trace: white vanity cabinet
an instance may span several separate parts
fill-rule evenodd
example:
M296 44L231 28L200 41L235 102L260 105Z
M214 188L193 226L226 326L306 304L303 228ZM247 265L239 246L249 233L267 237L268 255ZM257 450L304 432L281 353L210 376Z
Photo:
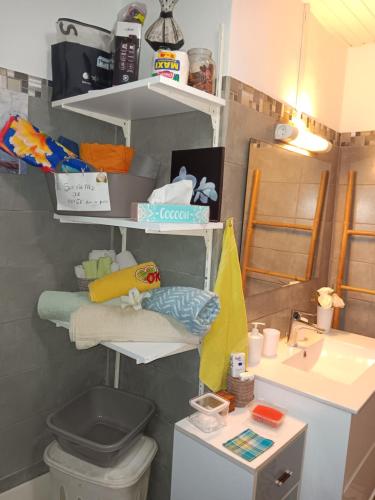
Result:
M279 429L274 429L251 420L248 408L234 410L228 417L228 425L218 431L207 434L194 427L187 418L175 424L173 456L171 500L297 500L299 496L299 485L302 469L306 424L296 419L287 416ZM250 463L225 448L222 444L248 428L274 441L274 445Z

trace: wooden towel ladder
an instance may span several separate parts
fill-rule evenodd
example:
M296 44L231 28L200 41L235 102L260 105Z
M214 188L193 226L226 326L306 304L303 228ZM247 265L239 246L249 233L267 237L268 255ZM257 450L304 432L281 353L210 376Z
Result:
M244 292L246 289L246 281L249 273L256 273L284 278L297 281L307 281L311 279L313 271L314 259L317 242L319 234L319 230L323 209L328 180L328 171L321 172L319 192L313 221L312 225L265 221L256 219L256 210L259 192L261 173L260 169L254 169L249 213L244 244L244 248L242 260L242 280ZM260 226L276 228L294 229L298 230L311 232L311 238L305 274L304 276L298 276L249 266L249 261L254 230L256 226Z
M356 172L351 170L348 175L348 185L346 194L344 218L343 228L337 273L336 288L336 292L340 297L343 290L362 293L366 294L375 295L375 290L371 289L356 287L343 283L345 272L345 266L347 250L350 236L354 236L375 237L375 231L357 230L351 228L352 224L353 201L355 184ZM340 313L341 309L335 307L333 325L334 329L339 327Z

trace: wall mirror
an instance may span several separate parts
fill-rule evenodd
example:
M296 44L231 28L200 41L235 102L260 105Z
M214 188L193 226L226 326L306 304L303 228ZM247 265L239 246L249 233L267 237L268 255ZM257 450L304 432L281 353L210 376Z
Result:
M330 163L317 157L307 156L290 150L283 146L250 139L247 181L243 220L241 255L242 272L245 295L254 295L282 287L308 281L315 276L315 262L321 229L329 177Z

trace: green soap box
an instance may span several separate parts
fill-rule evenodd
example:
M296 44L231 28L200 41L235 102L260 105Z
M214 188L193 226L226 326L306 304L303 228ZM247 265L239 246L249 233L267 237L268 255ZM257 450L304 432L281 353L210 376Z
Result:
M139 222L168 223L175 223L204 224L209 222L209 217L210 211L208 206L188 205L164 204L132 203L131 210L131 218Z

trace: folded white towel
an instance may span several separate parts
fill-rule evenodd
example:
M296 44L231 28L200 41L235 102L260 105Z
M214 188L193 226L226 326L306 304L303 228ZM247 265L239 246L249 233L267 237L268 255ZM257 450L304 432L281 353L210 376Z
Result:
M111 265L111 270L112 272L116 272L120 270L120 267L118 263L117 262L113 262Z
M136 311L132 308L123 309L117 306L105 306L98 304L89 304L81 307L71 315L70 328L69 332L71 341L76 343L77 349L84 349L95 346L104 341L123 342L129 341L142 342L175 342L194 345L198 345L200 340L198 336L193 335L175 320L152 311L142 310Z
M89 260L97 260L102 257L111 257L112 261L115 262L116 258L116 252L113 250L92 250L89 254Z
M120 268L121 269L122 269L134 266L138 264L134 257L130 251L125 250L117 254L115 261L119 264Z
M74 267L75 275L77 278L84 279L85 277L85 272L82 265L78 265Z

